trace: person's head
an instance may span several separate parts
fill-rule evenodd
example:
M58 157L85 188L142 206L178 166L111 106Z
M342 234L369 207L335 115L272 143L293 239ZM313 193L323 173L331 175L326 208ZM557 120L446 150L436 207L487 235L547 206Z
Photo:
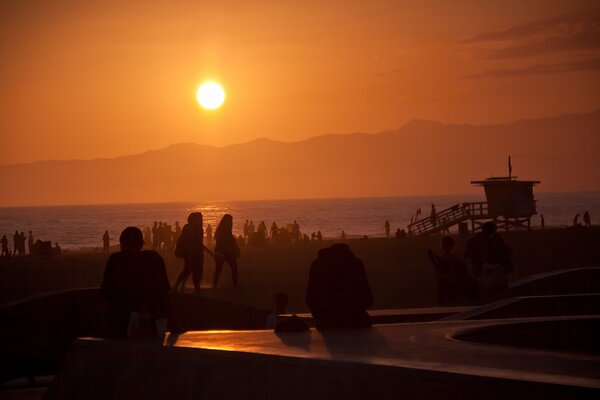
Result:
M280 313L285 313L288 303L288 297L287 293L283 292L280 292L276 294L275 299L275 304L276 312L282 314Z
M444 236L442 239L442 250L444 254L451 254L455 245L455 241L452 237L448 236Z
M190 213L187 220L189 225L200 226L202 226L203 222L203 217L201 212L193 212L191 213Z
M142 250L144 244L143 235L140 229L136 227L126 227L121 233L119 240L120 246L122 251L133 252Z
M228 214L225 214L222 218L218 225L217 230L220 234L227 233L231 234L232 233L233 223L233 219L232 215Z
M496 232L496 226L494 222L489 221L485 223L484 223L482 227L482 233L487 236L489 236Z

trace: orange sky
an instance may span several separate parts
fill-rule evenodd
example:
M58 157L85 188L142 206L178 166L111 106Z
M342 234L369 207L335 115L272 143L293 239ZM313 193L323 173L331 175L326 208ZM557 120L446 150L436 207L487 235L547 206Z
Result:
M109 157L140 152L180 142L226 145L262 137L290 141L330 132L373 132L399 127L414 117L449 122L491 123L588 110L600 107L600 3L592 1L327 1L233 1L211 2L185 1L41 1L17 0L0 2L0 164L56 159ZM205 78L221 81L227 92L227 101L219 111L202 111L195 102L195 89Z

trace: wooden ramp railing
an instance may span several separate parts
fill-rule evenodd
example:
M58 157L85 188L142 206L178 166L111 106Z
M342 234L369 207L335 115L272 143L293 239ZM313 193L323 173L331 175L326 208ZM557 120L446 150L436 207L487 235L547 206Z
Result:
M438 212L435 216L429 216L423 219L414 222L408 225L408 231L414 235L427 235L445 230L461 222L474 219L488 218L488 202L472 202L467 203L457 204L451 207Z

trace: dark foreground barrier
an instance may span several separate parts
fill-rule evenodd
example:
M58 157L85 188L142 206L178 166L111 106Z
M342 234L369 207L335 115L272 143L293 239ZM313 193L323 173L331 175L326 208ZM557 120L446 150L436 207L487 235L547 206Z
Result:
M191 332L175 337L168 337L164 343L148 341L114 341L89 338L76 341L46 395L45 399L191 399L369 399L500 399L590 399L600 395L599 361L597 357L552 351L543 351L452 340L453 332L473 328L501 326L500 321L458 321L384 325L357 330L320 331L312 329L308 332L275 334L269 331Z
M58 291L34 297L0 307L0 352L2 359L0 366L0 383L26 376L33 385L35 376L54 374L58 369L63 358L73 341L79 337L101 335L104 330L106 310L98 288L81 289ZM264 325L268 311L247 307L194 295L171 294L175 312L183 327L190 330L223 329L261 329Z

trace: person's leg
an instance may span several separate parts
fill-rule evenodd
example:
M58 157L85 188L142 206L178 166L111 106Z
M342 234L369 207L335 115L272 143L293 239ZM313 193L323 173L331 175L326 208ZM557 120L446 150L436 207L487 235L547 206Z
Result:
M185 284L185 282L189 276L191 272L191 266L189 261L185 259L184 263L184 267L182 271L178 277L175 283L174 288L175 291L180 291L179 287L181 284L181 291L183 291Z
M217 287L218 280L225 260L221 257L215 257L215 271L213 279L213 288Z
M198 291L200 290L200 285L202 280L203 272L203 263L204 265L203 259L199 259L201 260L194 260L192 267L193 278L193 282L195 290Z
M235 257L230 257L227 261L231 267L232 270L232 274L233 286L236 287L238 286L238 278L237 265L237 261Z

